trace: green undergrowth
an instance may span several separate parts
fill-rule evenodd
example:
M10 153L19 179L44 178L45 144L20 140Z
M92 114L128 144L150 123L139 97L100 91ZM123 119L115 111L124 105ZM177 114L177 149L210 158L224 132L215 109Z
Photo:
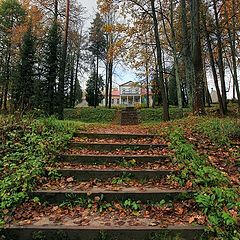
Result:
M206 215L208 220L208 230L210 234L217 237L213 239L232 240L240 239L239 227L238 223L240 207L239 196L236 190L232 188L229 180L225 174L210 164L206 156L200 156L196 150L195 152L193 145L187 142L181 129L174 129L170 134L171 147L175 150L175 155L180 168L179 175L175 176L175 178L181 185L185 185L188 181L192 181L193 187L198 190L195 195L195 199L198 205Z
M218 118L202 118L197 125L197 130L206 135L211 141L220 146L228 146L231 144L232 140L239 139L240 139L240 121L239 119L227 118L222 118L224 119Z
M163 112L162 108L144 108L139 110L139 115L142 123L158 123L162 121L163 121ZM169 109L170 119L179 119L183 117L184 116L186 116L189 111L189 109L183 109L183 116L179 109L176 107L170 107Z
M64 111L64 115L65 119L70 120L75 120L80 121L86 123L111 123L115 120L116 114L119 109L114 108L110 109L102 107L95 108L89 107L84 107L86 108L66 109ZM141 122L142 123L158 123L162 121L163 121L163 112L162 108L143 108L138 110ZM182 118L182 114L181 113L177 107L170 107L169 110L171 119L177 119ZM183 116L186 116L189 111L189 109L185 108L187 109L183 109Z
M87 123L111 123L113 120L114 119L116 110L114 109L103 108L99 108L85 107L86 108L70 109L65 109L64 111L64 115L65 119L70 120L76 120Z
M107 210L112 209L114 209L114 204L116 203L112 202L106 201L103 194L101 196L93 198L89 197L78 197L77 195L73 194L67 194L66 196L66 200L61 203L59 207L65 207L74 208L75 206L79 206L84 208L93 209L97 209L100 213ZM123 201L118 202L124 209L128 209L132 211L137 215L138 215L138 211L142 210L141 209L141 202L139 201L135 201L129 198ZM36 201L40 201L38 198Z
M64 149L68 141L72 136L76 128L79 127L79 123L60 121L53 118L35 120L28 117L21 119L17 119L13 116L2 116L0 119L0 176L0 219L3 219L3 214L7 214L12 210L10 209L23 201L28 197L28 192L34 187L37 177L45 174L45 166L56 159L60 151Z

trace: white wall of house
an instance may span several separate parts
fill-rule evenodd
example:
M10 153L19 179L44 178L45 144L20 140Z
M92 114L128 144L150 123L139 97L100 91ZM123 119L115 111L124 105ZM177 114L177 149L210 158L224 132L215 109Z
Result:
M135 104L140 104L141 102L141 89L140 87L135 85L134 82L128 82L119 86L120 94L120 104L122 105L126 105L131 106Z
M112 97L112 106L122 106L120 105L129 106L134 106L134 105L143 103L143 98L144 98L141 94L141 87L137 86L135 82L129 81L131 82L128 82L119 86L119 94L118 96L114 95ZM152 96L150 96L150 106L151 106L153 101ZM105 104L105 100L104 98L101 104L103 107Z

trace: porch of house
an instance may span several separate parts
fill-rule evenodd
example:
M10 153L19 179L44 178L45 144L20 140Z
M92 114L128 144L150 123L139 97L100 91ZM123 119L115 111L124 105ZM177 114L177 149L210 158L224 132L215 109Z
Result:
M141 103L141 96L121 96L120 99L120 104L123 105L133 106L133 105Z

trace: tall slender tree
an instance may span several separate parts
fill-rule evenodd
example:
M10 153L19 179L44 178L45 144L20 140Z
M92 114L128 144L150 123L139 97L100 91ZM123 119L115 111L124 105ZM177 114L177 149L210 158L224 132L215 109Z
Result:
M53 115L55 111L54 112L54 107L56 103L56 98L55 100L56 94L56 82L58 73L59 65L59 51L58 51L60 43L59 40L60 36L59 32L58 19L58 0L55 0L55 5L54 18L51 26L49 32L47 42L47 53L46 59L47 63L47 77L46 75L47 81L47 98L46 111L48 115Z
M163 72L162 55L162 51L160 39L159 34L159 26L156 11L155 4L155 0L151 0L151 7L153 22L154 30L154 34L156 43L157 55L158 72L159 84L161 89L161 93L163 104L163 119L166 121L170 120L169 112L169 108L168 104L166 88L164 81Z
M64 117L64 96L65 98L64 89L64 82L66 66L67 53L68 41L69 28L70 12L70 0L66 0L66 7L65 26L64 35L62 51L62 55L60 67L59 81L58 88L58 105L59 103L58 110L58 116L61 121Z
M24 21L26 13L23 7L18 0L4 0L0 2L0 26L1 48L0 56L1 60L1 69L2 91L0 97L0 107L7 111L7 102L9 94L10 87L11 81L13 77L12 75L14 66L13 60L17 52L13 51L15 46L12 41L14 33L17 27L19 27Z
M194 95L193 104L193 110L194 114L198 115L202 115L205 114L204 99L204 75L203 71L202 52L201 42L200 31L200 7L201 1L191 1L191 12L190 10L191 16L191 31L192 35L191 39L192 43L192 57L194 74L193 91L193 97Z
M94 69L95 75L96 73L96 78L93 78L96 80L95 87L95 93L97 90L97 84L99 73L99 64L100 60L104 60L104 59L106 52L106 37L103 30L104 24L99 12L97 12L94 20L91 26L89 39L90 43L89 49L92 54L93 63ZM94 102L95 102L94 107L98 106L97 105L97 98L96 98ZM94 96L97 97L96 95Z
M27 32L24 34L22 48L21 46L20 56L19 73L17 78L14 83L15 95L15 106L23 113L27 111L32 109L33 104L34 90L34 60L35 46L34 44L35 40L32 33L32 26L30 22Z

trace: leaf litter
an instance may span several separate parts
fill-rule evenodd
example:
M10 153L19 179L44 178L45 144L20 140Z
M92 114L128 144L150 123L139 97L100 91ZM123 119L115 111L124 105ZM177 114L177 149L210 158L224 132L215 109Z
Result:
M95 198L91 203L91 207L86 207L78 205L69 207L70 206L47 205L32 201L26 202L17 208L15 210L11 217L9 216L5 216L5 221L13 225L40 225L44 224L51 225L76 226L110 226L114 227L123 226L133 226L166 227L170 225L182 225L197 224L202 225L206 223L206 218L196 207L196 203L192 200L168 202L162 204L158 203L152 204L143 204L138 201L139 209L136 210L124 207L124 203L115 201L109 204L105 201L99 202L99 199ZM102 211L100 211L100 204L108 206Z

